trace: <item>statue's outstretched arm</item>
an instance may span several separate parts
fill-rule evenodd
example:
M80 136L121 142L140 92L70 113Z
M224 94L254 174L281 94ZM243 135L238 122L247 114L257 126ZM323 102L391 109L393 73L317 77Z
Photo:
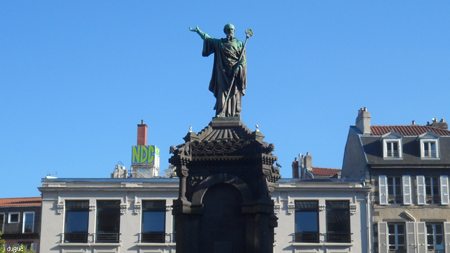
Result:
M209 35L201 31L197 25L196 28L193 28L189 27L189 30L195 32L197 32L203 40L210 38L212 38Z

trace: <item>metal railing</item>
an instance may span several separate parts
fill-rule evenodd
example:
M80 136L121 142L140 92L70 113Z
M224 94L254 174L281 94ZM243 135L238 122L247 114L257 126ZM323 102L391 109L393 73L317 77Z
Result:
M430 150L432 151L428 150L425 150L424 152L424 156L427 157L431 158L435 158L437 157L436 152L435 150Z
M120 239L120 233L96 233L96 242L99 243L118 243Z
M163 232L145 232L140 234L140 242L145 243L164 243L165 241L165 233Z
M332 233L326 233L327 237L327 242L333 242L350 243L351 241L351 233L346 233L334 232Z
M86 232L76 232L72 233L64 233L64 243L87 243L88 241L88 235L90 235Z
M303 233L305 232L296 232L295 235L295 242L314 242L318 243L319 241L319 233L317 232Z
M398 158L399 156L399 151L395 150L394 151L392 150L388 150L387 153L387 157L391 157Z
M407 253L407 250L405 249L389 249L389 251L387 252L392 253Z

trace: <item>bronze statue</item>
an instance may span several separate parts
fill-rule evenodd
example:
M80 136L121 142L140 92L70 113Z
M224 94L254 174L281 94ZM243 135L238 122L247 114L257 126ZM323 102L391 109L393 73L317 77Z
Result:
M247 86L247 75L245 49L245 45L249 37L253 35L251 29L246 30L247 38L245 43L236 39L234 36L235 27L231 24L225 24L224 31L226 38L218 39L211 38L209 35L201 31L198 27L194 28L189 28L192 32L197 32L204 41L202 55L206 57L214 52L214 64L209 89L213 93L216 98L216 103L214 107L217 117L240 117L241 111L241 97L245 94L245 90Z

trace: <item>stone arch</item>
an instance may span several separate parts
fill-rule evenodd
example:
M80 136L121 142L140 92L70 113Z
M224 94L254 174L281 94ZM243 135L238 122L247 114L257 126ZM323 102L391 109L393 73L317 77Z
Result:
M247 184L240 178L236 176L225 173L221 173L219 174L211 175L200 183L197 187L192 197L192 205L202 205L204 195L209 188L214 185L222 183L229 184L235 187L242 195L243 203L252 203L252 194Z

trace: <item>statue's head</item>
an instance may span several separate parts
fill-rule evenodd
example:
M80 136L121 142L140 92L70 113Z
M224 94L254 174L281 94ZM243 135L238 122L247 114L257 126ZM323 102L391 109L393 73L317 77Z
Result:
M235 26L230 23L229 23L224 26L224 33L228 36L226 37L232 39L234 36Z

